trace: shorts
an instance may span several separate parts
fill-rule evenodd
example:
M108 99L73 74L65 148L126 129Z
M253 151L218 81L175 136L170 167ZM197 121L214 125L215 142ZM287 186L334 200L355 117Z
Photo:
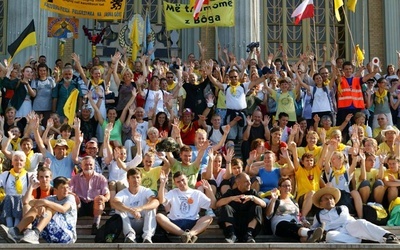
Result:
M198 220L181 219L177 219L179 220L171 220L171 222L178 226L180 228L184 231L187 230L191 230L195 225L197 221Z
M93 216L93 209L94 201L89 201L91 202L86 203L81 200L81 205L79 209L78 210L78 217L87 216Z
M73 226L67 222L63 214L61 214L57 212L58 213L55 213L50 221L40 234L41 237L47 241L45 242L52 243L62 243L71 244L75 242L76 238L76 232ZM34 228L37 224L38 222L37 218L33 223Z

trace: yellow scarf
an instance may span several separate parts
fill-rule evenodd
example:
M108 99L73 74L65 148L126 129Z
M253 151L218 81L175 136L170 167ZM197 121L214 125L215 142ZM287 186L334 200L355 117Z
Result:
M17 151L18 149L19 143L20 145L21 138L17 138L17 139L16 141L12 140L11 141L12 149L13 151Z
M34 154L33 150L30 150L27 155L26 158L26 160L25 169L28 170L31 168L31 158L32 158Z
M387 95L387 90L385 90L381 93L383 94L380 94L379 90L375 92L375 99L377 104L381 104L381 103L383 104L384 103L384 99Z
M100 81L96 83L92 78L91 82L94 87L97 87L103 84L104 80L102 79L98 80Z
M23 188L23 184L21 178L21 176L23 176L28 172L24 169L21 169L20 173L15 173L14 169L11 169L10 172L11 175L14 176L15 180L15 188L18 194L22 194ZM27 179L26 181L28 181Z
M192 126L192 122L189 123L191 124L185 125L184 125L182 121L181 122L180 120L179 127L181 131L181 132L186 133Z
M157 139L156 143L155 141L154 143L149 140L146 140L146 143L149 147L154 148L155 148L156 144L160 142L160 139Z
M346 169L343 164L342 167L338 170L333 170L333 176L335 177L336 185L340 184L339 183L339 176L344 174L346 170Z
M236 82L236 83L231 82L230 85L230 90L232 95L236 95L237 89L237 88L240 84L240 82Z
M341 152L346 148L346 145L342 143L339 143L338 147L337 147L336 151Z
M176 84L174 81L172 84L167 84L167 91L170 92L175 88Z

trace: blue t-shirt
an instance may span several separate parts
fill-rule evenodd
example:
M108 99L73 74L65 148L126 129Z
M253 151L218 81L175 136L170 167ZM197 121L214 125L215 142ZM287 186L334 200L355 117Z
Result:
M56 157L50 153L51 152L46 151L46 158L50 158L51 162L51 164L50 168L52 172L53 180L58 176L62 176L67 178L71 178L72 174L72 172L74 169L74 163L72 159L72 154L70 154L66 157L60 160L56 159Z
M279 168L275 168L271 171L268 171L263 168L262 167L259 171L258 175L261 179L260 191L262 192L266 192L278 187L278 182L281 176L280 174L280 170Z

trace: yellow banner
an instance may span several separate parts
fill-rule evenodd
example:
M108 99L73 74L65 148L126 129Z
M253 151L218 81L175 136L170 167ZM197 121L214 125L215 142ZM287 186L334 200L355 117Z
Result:
M64 15L71 17L92 19L109 20L122 19L124 15L126 0L41 0L41 8L46 10Z
M167 30L172 30L188 28L205 27L205 26L210 27L221 26L230 27L235 25L234 6L234 0L216 0L214 1L210 1L209 5L203 5L198 19L196 21L193 17L194 8L189 5L183 4L175 4L169 3L165 1L163 3Z

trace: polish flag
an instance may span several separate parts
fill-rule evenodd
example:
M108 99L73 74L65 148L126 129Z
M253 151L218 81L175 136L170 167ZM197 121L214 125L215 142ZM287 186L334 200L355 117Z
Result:
M295 24L298 25L302 19L315 17L314 16L314 9L313 0L304 0L294 11L291 17L294 18L295 18Z
M199 14L203 5L207 5L209 4L209 0L196 0L194 7L194 11L193 15L194 19L198 19Z

